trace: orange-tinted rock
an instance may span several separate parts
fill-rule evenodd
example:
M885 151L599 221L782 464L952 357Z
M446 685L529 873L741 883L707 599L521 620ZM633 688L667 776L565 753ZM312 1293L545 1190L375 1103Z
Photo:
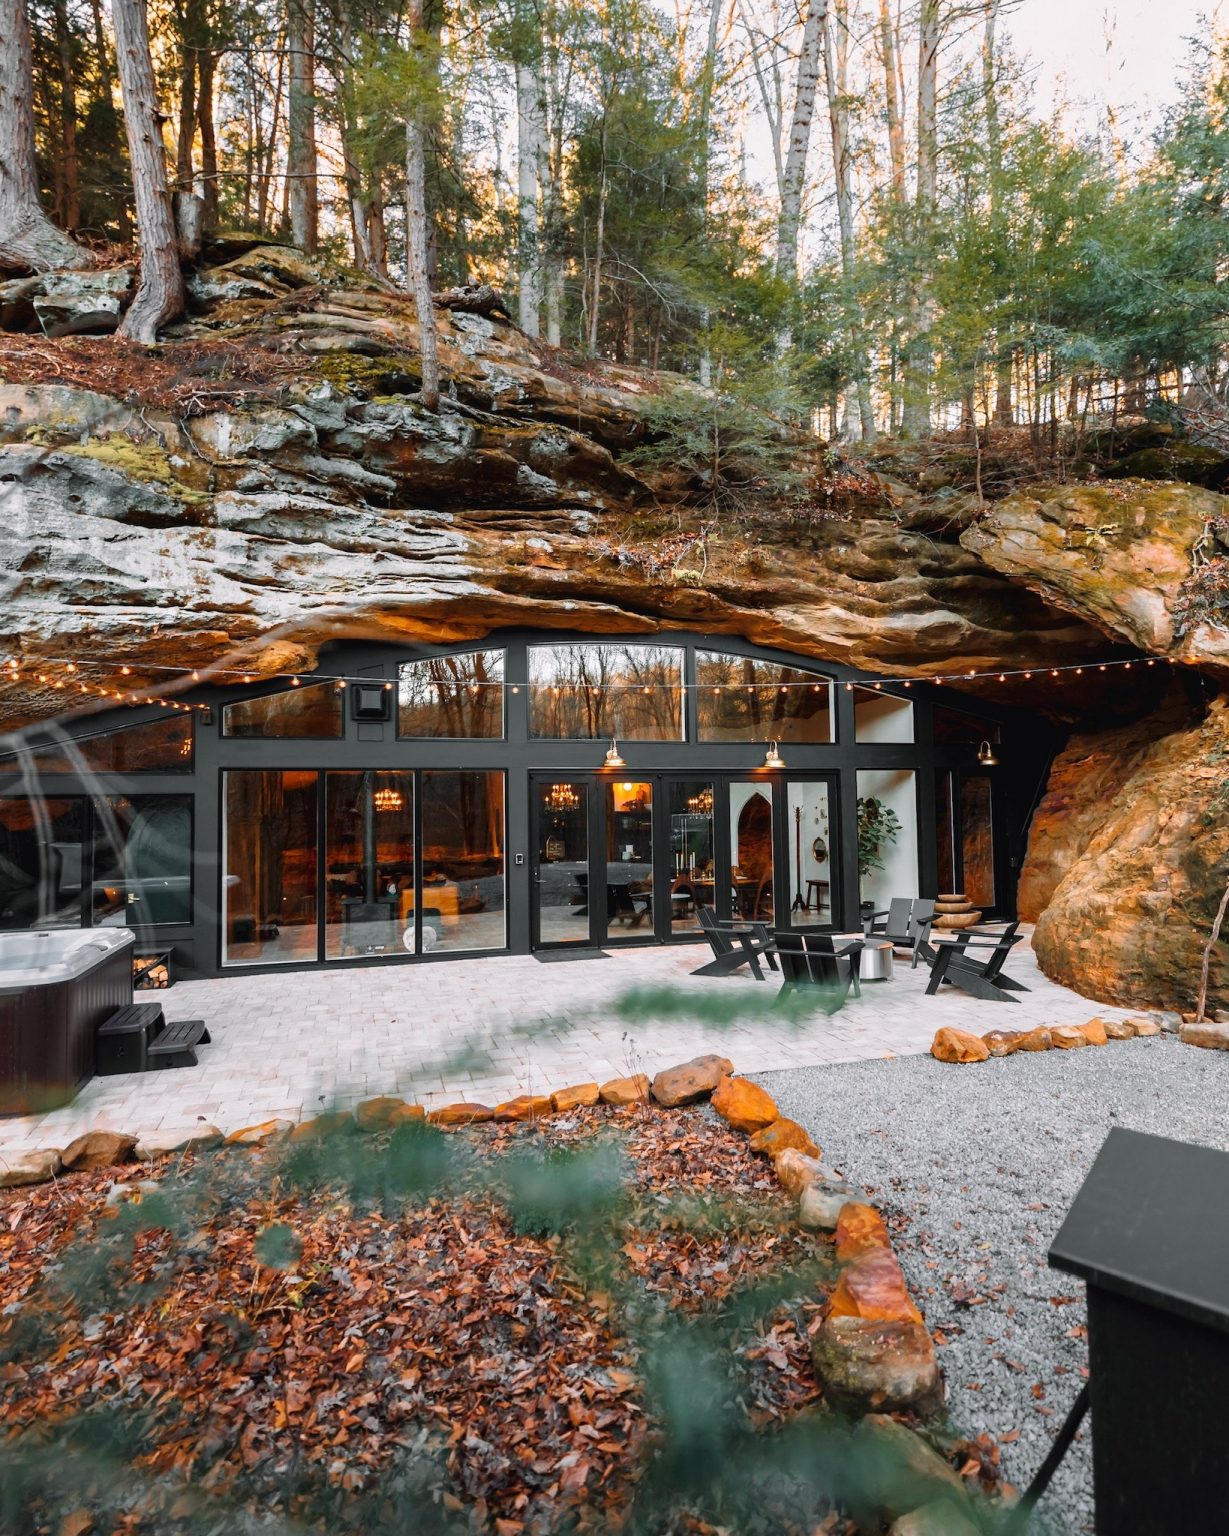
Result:
M49 1181L62 1171L62 1161L58 1149L48 1149L7 1155L0 1154L0 1188L18 1187Z
M352 1116L345 1112L329 1112L298 1123L290 1133L289 1140L293 1142L312 1141L353 1128L354 1124Z
M484 1104L463 1102L446 1106L430 1111L427 1118L431 1123L446 1127L455 1127L487 1122L494 1118L495 1110Z
M990 1055L987 1045L977 1036L952 1027L943 1027L937 1031L932 1042L931 1053L938 1061L949 1063L971 1063L985 1061Z
M1021 1052L1037 1052L1049 1050L1052 1046L1051 1031L1043 1026L1039 1026L1022 1035L1016 1045L1016 1051Z
M388 1130L409 1120L425 1119L425 1109L419 1105L412 1105L399 1098L388 1096L379 1096L359 1103L355 1111L355 1122L360 1130L371 1133Z
M899 1411L908 1408L930 1409L938 1406L941 1396L939 1370L933 1342L923 1322L912 1320L875 1321L846 1316L829 1315L811 1339L811 1354L823 1386L825 1399L846 1412Z
M608 1105L621 1106L643 1103L650 1097L650 1082L646 1074L639 1073L626 1077L612 1079L601 1085L600 1092L600 1102Z
M857 1317L867 1321L921 1321L921 1317L910 1296L900 1265L891 1249L886 1247L870 1247L860 1254L842 1270L839 1280L829 1298L829 1315Z
M132 1135L101 1130L92 1130L77 1137L60 1153L63 1166L66 1171L90 1171L132 1161L138 1138Z
M723 1077L733 1072L733 1064L726 1058L716 1055L704 1055L657 1073L652 1082L652 1095L657 1102L665 1107L676 1107L700 1100L713 1093Z
M1108 1040L1122 1041L1135 1038L1137 1031L1136 1026L1131 1020L1106 1020L1103 1024Z
M595 1081L561 1089L554 1092L550 1096L554 1111L562 1113L580 1107L588 1107L599 1103L600 1087Z
M1131 1022L1134 1027L1136 1036L1141 1038L1157 1036L1164 1032L1161 1025L1154 1020L1148 1019L1133 1019Z
M722 1118L735 1129L751 1134L770 1125L780 1117L776 1104L764 1089L744 1078L728 1076L723 1077L712 1097L712 1106Z
M496 1106L493 1117L497 1123L517 1123L540 1119L549 1116L553 1110L550 1096L534 1095L522 1095Z
M981 1037L991 1057L1003 1057L1015 1053L1023 1034L1019 1031L998 1029L987 1032Z
M1076 1026L1061 1025L1052 1027L1050 1031L1051 1041L1054 1047L1059 1049L1068 1050L1081 1048L1089 1044L1082 1027Z
M226 1137L224 1145L258 1148L286 1139L294 1129L294 1122L284 1119L274 1119L235 1131Z
M842 1263L848 1263L859 1254L871 1248L891 1247L891 1238L880 1214L873 1206L851 1200L843 1206L838 1218L835 1237L837 1259Z
M1102 1046L1107 1044L1108 1036L1105 1022L1099 1018L1095 1018L1085 1023L1082 1028L1087 1043L1094 1046Z
M754 1133L749 1143L752 1150L774 1158L787 1149L797 1150L817 1159L821 1156L821 1150L803 1127L793 1120L782 1118Z
M778 1183L787 1194L798 1196L806 1187L819 1181L822 1176L822 1169L817 1159L795 1148L788 1148L774 1159L774 1170Z

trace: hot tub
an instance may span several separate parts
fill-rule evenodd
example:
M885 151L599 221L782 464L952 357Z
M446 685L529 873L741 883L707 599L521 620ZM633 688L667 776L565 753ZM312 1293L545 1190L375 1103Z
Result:
M96 1029L117 1009L133 1001L132 959L134 934L128 929L66 929L0 934L0 1114L35 1113L70 1102L82 1084L95 1074Z

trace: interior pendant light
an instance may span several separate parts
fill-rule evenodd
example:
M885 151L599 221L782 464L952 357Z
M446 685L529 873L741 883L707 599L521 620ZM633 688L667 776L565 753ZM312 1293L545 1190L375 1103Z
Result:
M765 754L764 767L773 770L785 768L786 764L779 752L777 741L771 741Z
M616 740L612 737L609 749L605 757L605 768L614 771L626 767L625 761L619 753Z
M999 760L995 755L989 740L983 740L980 745L977 756L978 763L983 767L999 766Z

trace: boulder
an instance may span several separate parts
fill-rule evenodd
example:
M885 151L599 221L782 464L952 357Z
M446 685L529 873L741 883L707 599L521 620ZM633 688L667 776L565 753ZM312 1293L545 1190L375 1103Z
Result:
M347 1112L337 1111L324 1113L302 1121L295 1125L288 1139L292 1142L298 1143L322 1139L331 1135L354 1129L355 1125L354 1117Z
M991 1057L1003 1057L1015 1053L1023 1036L1023 1032L1010 1030L998 1029L984 1033L981 1038Z
M652 1082L652 1097L665 1108L678 1107L707 1097L715 1091L723 1076L733 1073L733 1064L726 1058L716 1055L703 1055L677 1066L658 1072Z
M521 1123L548 1117L552 1112L552 1102L550 1096L542 1095L521 1095L494 1108L493 1117L496 1123Z
M1095 1018L1086 1022L1082 1027L1086 1042L1090 1045L1097 1046L1107 1045L1108 1035L1104 1021L1099 1018Z
M355 1124L362 1132L373 1133L389 1130L408 1121L425 1119L425 1109L419 1105L411 1105L404 1100L393 1096L378 1096L358 1103L354 1113Z
M1186 1044L1214 1050L1229 1050L1229 1024L1204 1021L1199 1023L1184 1023L1179 1030L1179 1039Z
M778 1183L787 1194L798 1197L807 1185L818 1182L822 1177L822 1169L817 1159L797 1149L787 1148L774 1159L774 1170Z
M829 1299L828 1312L830 1316L851 1316L867 1321L922 1321L921 1316L910 1296L899 1262L890 1248L878 1246L866 1249L844 1268Z
M847 1412L864 1413L872 1411L894 1412L909 1409L934 1410L941 1400L941 1378L933 1342L924 1324L913 1320L874 1321L830 1314L811 1338L811 1354L827 1400Z
M1039 1026L1024 1033L1017 1042L1015 1048L1017 1052L1037 1052L1051 1049L1053 1043L1050 1030L1043 1026Z
M0 1189L48 1182L61 1172L62 1162L59 1149L47 1149L22 1153L8 1154L0 1153Z
M844 1184L830 1185L812 1183L804 1186L799 1197L799 1224L808 1230L830 1232L835 1231L841 1211L854 1196L852 1187Z
M892 1523L887 1536L980 1536L980 1528L972 1522L953 1500L943 1499L933 1501L900 1517Z
M1068 1050L1082 1048L1090 1043L1081 1026L1071 1025L1060 1025L1051 1027L1050 1033L1052 1045L1059 1049Z
M1129 1020L1104 1020L1103 1025L1108 1040L1122 1041L1135 1038L1137 1031L1135 1024Z
M638 1073L633 1075L610 1080L601 1085L599 1092L600 1102L607 1105L624 1106L646 1102L650 1094L650 1082L646 1074Z
M840 1212L836 1232L836 1255L839 1262L847 1263L869 1248L891 1248L891 1238L880 1214L873 1206L852 1200Z
M461 1102L429 1111L427 1118L431 1123L444 1127L456 1127L488 1122L494 1118L495 1112L493 1108L479 1103Z
M253 1148L260 1148L288 1138L294 1129L295 1123L287 1119L274 1119L235 1131L225 1138L225 1145Z
M971 1063L985 1061L991 1055L987 1045L976 1035L946 1025L937 1031L932 1042L931 1053L934 1058L944 1063Z
M1142 1022L1151 1022L1158 1026L1158 1030L1150 1033L1155 1033L1160 1031L1176 1034L1184 1021L1182 1014L1174 1010L1159 1010L1150 1014L1146 1020L1136 1019L1131 1020L1138 1025Z
M964 1480L924 1439L905 1424L886 1415L871 1414L860 1419L853 1433L849 1450L857 1493L853 1501L856 1514L869 1526L871 1513L887 1524L931 1502L946 1501L972 1515Z
M596 1082L590 1082L557 1090L550 1095L553 1111L560 1113L581 1107L589 1107L598 1104L601 1090Z
M45 274L41 285L42 291L32 298L33 309L46 336L55 337L86 333L101 334L113 332L118 328L122 309L133 286L134 272L131 267L122 266L92 271L60 270Z
M1159 1022L1153 1019L1134 1019L1130 1021L1134 1026L1136 1036L1140 1038L1154 1037L1165 1032L1177 1032L1177 1030L1169 1031Z
M712 1106L723 1119L736 1130L752 1134L770 1125L780 1117L776 1104L765 1090L745 1078L726 1075L721 1080L712 1097Z
M138 1138L134 1135L103 1130L91 1130L74 1139L61 1153L63 1169L74 1172L95 1170L132 1161Z
M148 1132L140 1135L135 1148L135 1156L138 1161L151 1161L161 1156L186 1150L204 1150L219 1145L223 1139L223 1134L217 1126L201 1124L189 1129Z
M822 1155L821 1150L803 1127L793 1120L781 1118L753 1134L749 1143L752 1150L774 1158L787 1149L797 1150L817 1159Z

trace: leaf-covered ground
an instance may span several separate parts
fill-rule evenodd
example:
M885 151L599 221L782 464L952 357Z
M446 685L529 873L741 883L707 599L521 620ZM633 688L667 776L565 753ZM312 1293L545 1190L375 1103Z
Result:
M805 1331L823 1301L828 1245L794 1228L768 1166L705 1110L647 1112L598 1108L530 1127L373 1139L352 1136L283 1153L222 1153L88 1175L0 1196L0 1394L7 1435L0 1527L29 1533L484 1529L513 1534L660 1522L663 1468L680 1460L682 1487L698 1440L729 1432L712 1417L716 1398L749 1430L770 1430L818 1402ZM159 1193L107 1209L109 1186L153 1175ZM711 1528L680 1514L678 1530ZM763 1529L790 1528L777 1513Z

